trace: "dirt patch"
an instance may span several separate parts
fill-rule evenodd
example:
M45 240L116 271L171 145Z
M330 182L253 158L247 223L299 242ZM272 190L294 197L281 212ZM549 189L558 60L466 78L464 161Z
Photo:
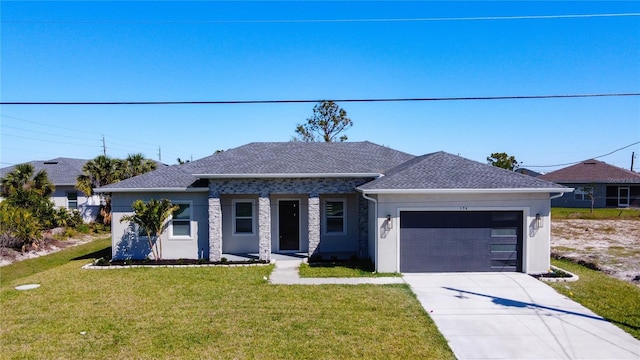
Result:
M39 245L31 247L24 252L18 251L14 249L5 247L0 247L0 267L8 265L14 262L38 257L62 250L62 249L87 243L105 236L104 234L100 235L82 235L77 237L64 240L58 240L50 238L47 238L41 241Z
M640 220L595 220L573 219L563 219L561 220L553 220L552 225L551 247L553 255L569 258L586 264L590 264L604 272L617 278L628 281L640 286Z

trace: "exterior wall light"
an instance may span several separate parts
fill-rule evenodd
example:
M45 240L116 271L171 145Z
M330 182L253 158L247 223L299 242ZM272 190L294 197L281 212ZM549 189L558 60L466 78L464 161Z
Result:
M536 228L542 228L542 226L543 222L540 214L536 214L535 221Z
M389 230L393 228L393 224L392 219L390 214L388 215L387 216L387 229L389 229Z

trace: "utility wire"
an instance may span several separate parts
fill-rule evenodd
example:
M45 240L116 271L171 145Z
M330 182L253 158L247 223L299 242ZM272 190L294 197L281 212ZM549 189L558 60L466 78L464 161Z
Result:
M521 167L532 168L536 168L555 167L571 165L577 164L585 160L584 158L583 160L572 162L560 164L548 165L524 165ZM594 157L589 158L591 159L595 159L602 158L617 152L635 145L640 144L640 141L638 141L633 143L612 151L608 153Z
M467 17L441 17L419 18L380 18L358 19L287 19L255 20L2 20L1 23L40 23L83 24L174 24L180 23L189 24L222 24L277 23L358 23L403 22L425 22L448 21L482 21L505 20L530 20L553 19L587 18L610 17L629 17L640 16L640 13L599 13L597 14L576 14L554 15L535 15L513 16L489 16Z
M313 100L309 99L287 100L231 100L209 101L129 101L63 102L32 102L28 101L20 102L0 102L0 105L210 105L233 104L271 104L294 103L315 103L325 101L330 101L343 103L362 102L405 102L428 101L471 101L494 100L512 100L545 99L582 98L640 96L640 93L635 92L633 93L615 93L581 94L533 95L511 96L464 97L440 97L418 98L386 98L352 99L317 99Z

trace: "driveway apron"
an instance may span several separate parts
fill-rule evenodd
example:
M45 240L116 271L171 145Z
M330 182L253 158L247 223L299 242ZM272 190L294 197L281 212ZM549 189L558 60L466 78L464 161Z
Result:
M409 284L423 306L446 339L458 359L640 359L640 342L616 326L577 303L557 292L542 282L528 275L520 273L448 273L444 274L403 274L405 282Z

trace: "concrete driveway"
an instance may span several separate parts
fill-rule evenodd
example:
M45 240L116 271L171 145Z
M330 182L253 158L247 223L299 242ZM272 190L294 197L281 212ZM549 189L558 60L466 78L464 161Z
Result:
M640 359L640 342L619 328L577 303L559 294L550 287L528 275L520 273L449 273L445 274L403 274L404 278L446 339L458 359Z

